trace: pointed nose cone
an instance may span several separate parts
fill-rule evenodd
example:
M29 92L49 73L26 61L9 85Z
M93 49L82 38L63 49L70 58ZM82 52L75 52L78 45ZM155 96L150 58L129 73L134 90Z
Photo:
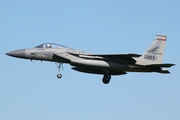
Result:
M20 49L22 50L17 50L6 53L6 55L19 58L25 58L25 49Z

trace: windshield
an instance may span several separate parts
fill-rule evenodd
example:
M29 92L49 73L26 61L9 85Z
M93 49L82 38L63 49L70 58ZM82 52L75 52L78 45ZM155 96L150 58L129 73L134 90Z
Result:
M68 47L61 45L53 43L44 43L35 47L36 48L68 48Z

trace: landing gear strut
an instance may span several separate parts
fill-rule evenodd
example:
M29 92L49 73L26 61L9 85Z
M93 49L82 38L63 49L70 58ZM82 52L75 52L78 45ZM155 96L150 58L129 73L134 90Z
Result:
M104 84L108 84L110 82L111 76L111 75L107 73L105 74L104 75L104 76L102 80L102 81Z
M57 77L58 79L62 78L62 74L60 72L61 66L63 69L62 63L57 63L55 62L56 65L59 73L58 72Z

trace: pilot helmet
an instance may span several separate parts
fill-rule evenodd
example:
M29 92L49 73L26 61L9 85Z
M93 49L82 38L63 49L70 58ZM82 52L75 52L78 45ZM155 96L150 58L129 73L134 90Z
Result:
M51 48L51 44L47 44L46 47L47 48Z

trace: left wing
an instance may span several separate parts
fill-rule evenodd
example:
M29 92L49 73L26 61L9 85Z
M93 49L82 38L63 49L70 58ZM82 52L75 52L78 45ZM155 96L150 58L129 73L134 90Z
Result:
M85 54L79 53L81 54L68 52L68 54L69 54L83 58L88 59L94 59L105 60L109 60L117 62L126 62L130 64L135 64L136 62L136 60L132 58L135 57L139 57L142 55L136 54Z

